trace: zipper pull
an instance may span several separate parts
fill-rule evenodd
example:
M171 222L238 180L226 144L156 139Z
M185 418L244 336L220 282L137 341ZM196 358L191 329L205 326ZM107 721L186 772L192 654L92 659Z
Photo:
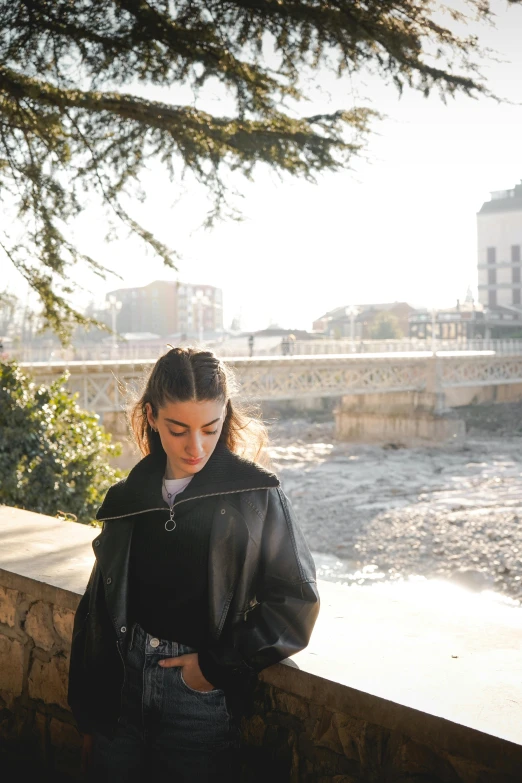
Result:
M170 508L169 514L169 518L166 522L164 527L167 532L172 532L176 527L176 522L174 518L174 506L173 504Z

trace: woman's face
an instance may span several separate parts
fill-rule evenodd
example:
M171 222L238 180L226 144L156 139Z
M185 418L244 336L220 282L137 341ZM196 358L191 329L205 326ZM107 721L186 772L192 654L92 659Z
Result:
M189 477L200 471L207 462L214 450L219 439L226 414L226 404L218 400L207 401L169 402L159 409L157 417L153 417L150 403L146 405L148 422L152 428L158 431L162 445L167 455L167 477L179 479Z

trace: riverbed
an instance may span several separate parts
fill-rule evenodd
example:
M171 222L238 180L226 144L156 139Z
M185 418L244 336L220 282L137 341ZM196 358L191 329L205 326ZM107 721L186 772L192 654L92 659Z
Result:
M271 425L271 459L294 508L316 560L319 577L351 585L367 585L379 583L416 583L418 589L422 580L441 580L479 592L502 593L511 604L522 600L522 436L509 434L510 428L500 433L471 428L463 444L403 448L394 443L383 446L353 444L335 441L333 423L315 422L305 419L288 419Z

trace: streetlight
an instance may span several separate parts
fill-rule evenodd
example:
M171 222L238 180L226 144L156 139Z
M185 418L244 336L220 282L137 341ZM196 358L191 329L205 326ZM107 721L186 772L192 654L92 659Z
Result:
M436 352L436 331L437 315L437 311L434 307L431 312L432 321L431 322L431 350L434 356Z
M350 330L351 352L354 353L355 351L355 319L359 312L359 308L354 305L351 305L345 308L345 313L350 319Z
M122 307L122 302L117 300L114 295L109 295L105 307L109 312L111 316L112 339L111 342L111 353L116 354L117 348L117 335L116 331L117 315Z

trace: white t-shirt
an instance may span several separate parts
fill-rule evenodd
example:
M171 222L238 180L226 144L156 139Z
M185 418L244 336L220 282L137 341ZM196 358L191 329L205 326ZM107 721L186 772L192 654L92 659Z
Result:
M162 495L165 502L170 506L174 503L175 497L187 487L193 477L191 476L181 479L164 479L162 483Z

